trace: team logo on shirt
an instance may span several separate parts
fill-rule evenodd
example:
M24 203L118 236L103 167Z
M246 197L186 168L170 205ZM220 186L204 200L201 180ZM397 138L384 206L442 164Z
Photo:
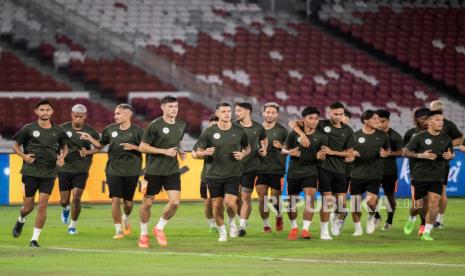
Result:
M113 138L117 137L118 136L118 132L117 131L113 131L111 135Z
M66 133L69 138L73 137L72 136L72 132L71 131L67 131Z
M164 134L168 134L170 131L168 127L164 127L162 130Z
M332 130L331 129L329 126L327 126L325 127L324 128L324 132L328 133Z
M427 145L431 145L432 144L432 140L428 138L429 139L425 139L425 144Z
M217 140L221 138L221 137L220 133L214 133L213 138Z
M40 132L36 130L35 131L34 130L32 134L33 136L34 137L39 137L40 136Z
M358 142L362 144L366 142L364 141L366 141L364 137L360 137L358 140Z

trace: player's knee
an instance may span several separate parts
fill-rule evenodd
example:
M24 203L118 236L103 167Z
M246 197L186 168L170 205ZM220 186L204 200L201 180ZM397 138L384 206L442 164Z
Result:
M63 208L67 207L68 206L70 202L66 200L61 200L61 202L60 203Z
M81 202L81 198L79 197L74 197L72 201L73 203L73 205L79 205Z
M173 208L178 208L180 204L180 200L178 199L174 200L170 200L169 203L170 207Z

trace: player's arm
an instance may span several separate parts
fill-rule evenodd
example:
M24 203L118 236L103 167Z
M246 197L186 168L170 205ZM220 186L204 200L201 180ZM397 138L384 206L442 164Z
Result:
M323 146L320 151L326 155L334 156L344 158L350 158L354 156L354 152L353 148L350 148L343 151L339 151L333 150L326 146Z
M307 136L303 130L304 125L302 120L290 120L288 124L291 129L296 133L298 134L301 139L301 145L304 147L309 147L310 145L310 141Z
M15 153L21 157L26 163L31 164L35 161L34 154L25 154L21 148L21 146L17 143L15 143L12 148L14 152Z
M452 142L454 147L456 147L460 146L461 150L464 146L462 144L464 141L464 136L461 137L453 140L453 142Z
M84 132L76 132L81 135L80 139L83 140L89 141L95 148L101 149L105 146L102 143L93 137L88 133Z
M141 142L138 148L140 152L148 154L159 155L164 155L172 157L174 157L177 155L178 151L179 150L175 147L167 149L159 148L154 147L145 142Z

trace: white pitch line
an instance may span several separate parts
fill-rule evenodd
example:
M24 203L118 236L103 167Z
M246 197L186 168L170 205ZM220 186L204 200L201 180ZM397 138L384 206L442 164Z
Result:
M312 259L290 258L262 256L231 254L215 254L207 253L177 252L169 251L163 252L124 250L117 250L95 249L76 248L56 247L43 247L43 249L47 249L61 251L78 252L101 253L114 253L154 255L190 256L197 257L213 257L211 258L220 257L243 258L265 261L276 261L287 262L308 263L335 264L355 264L378 265L402 265L444 267L450 267L465 268L465 264L438 263L426 262L399 262L395 261L391 262L375 261L338 260L328 260ZM14 246L2 246L0 248L20 248L24 249L24 247Z

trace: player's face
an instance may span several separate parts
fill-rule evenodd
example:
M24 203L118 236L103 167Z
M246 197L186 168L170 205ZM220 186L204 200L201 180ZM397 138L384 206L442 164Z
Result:
M116 108L114 114L115 122L119 124L120 123L122 123L130 121L130 120L132 113L129 109Z
M418 123L421 128L423 129L427 129L428 127L428 118L427 116L423 116L418 118L417 119Z
M264 119L267 123L271 123L276 122L276 121L278 117L278 112L276 108L274 107L268 107L264 110L263 115Z
M53 114L53 110L51 106L47 104L43 105L41 105L36 108L35 113L39 118L41 120L46 121L50 119Z
M319 115L317 114L310 114L304 117L303 118L304 126L311 129L316 129L317 126L319 122Z
M223 107L219 107L216 112L216 116L219 118L219 121L224 122L230 122L231 118L231 107L227 106L221 106Z
M436 115L429 117L428 121L428 125L435 131L441 131L441 130L443 126L443 122L444 120L443 115L438 114Z
M342 108L337 108L339 109L334 109L330 110L330 117L331 121L337 124L338 124L342 121L345 116L344 115L344 109Z
M389 120L386 118L379 118L379 128L377 128L381 131L386 132L389 128Z
M177 116L178 110L178 102L171 102L173 103L168 103L161 105L161 109L162 109L164 115L169 117L174 118Z
M250 113L249 110L239 106L236 106L235 110L235 114L236 120L238 120L240 121L247 117L249 114Z
M84 113L80 113L72 112L71 115L72 123L77 126L82 126L84 123L87 116L88 115Z
M380 125L379 120L379 116L376 114L374 114L370 119L366 120L365 121L365 125L369 127L374 129L378 129Z

